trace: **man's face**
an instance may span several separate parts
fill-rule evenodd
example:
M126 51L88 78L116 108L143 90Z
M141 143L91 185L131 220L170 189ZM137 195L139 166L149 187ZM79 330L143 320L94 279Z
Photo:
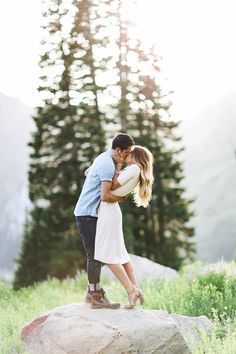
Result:
M122 157L124 158L124 160L127 158L131 151L132 146L131 148L131 146L126 149L122 150L119 148L116 149L117 153Z

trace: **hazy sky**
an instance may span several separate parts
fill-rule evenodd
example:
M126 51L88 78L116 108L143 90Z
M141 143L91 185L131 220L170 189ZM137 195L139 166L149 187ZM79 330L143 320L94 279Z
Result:
M139 0L140 5L130 9L139 22L139 31L144 40L151 43L156 43L159 55L163 57L162 71L167 80L167 87L176 93L172 96L173 106L173 112L180 118L187 119L195 116L207 105L218 97L232 90L236 90L236 48L235 44L236 24L235 18L236 8L235 0ZM39 72L37 67L40 36L40 0L0 0L0 46L1 50L0 63L0 92L19 98L28 105L33 107L37 102L37 79Z

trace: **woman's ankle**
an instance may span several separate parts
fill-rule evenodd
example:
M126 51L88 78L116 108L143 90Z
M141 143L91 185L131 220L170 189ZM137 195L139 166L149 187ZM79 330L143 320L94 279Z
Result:
M127 288L126 289L127 293L130 294L131 292L135 290L135 286L133 285Z

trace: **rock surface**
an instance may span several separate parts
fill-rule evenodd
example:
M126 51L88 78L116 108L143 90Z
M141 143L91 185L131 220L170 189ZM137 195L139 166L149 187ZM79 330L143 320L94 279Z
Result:
M157 278L164 279L173 279L177 277L178 277L178 272L175 270L171 268L163 266L148 259L144 257L136 256L138 255L129 254L132 262L134 265L136 276L139 281L142 281L148 279L153 279ZM105 265L102 268L102 272L101 274L109 277L113 279L117 279L115 277L109 268Z
M194 327L198 322L201 327L207 330L211 329L212 324L205 316L195 317L191 317L176 315L171 315L166 312L158 310L144 310L139 308L135 308L131 310L120 308L115 310L107 309L91 309L89 304L83 303L77 303L55 308L42 314L25 325L21 332L21 336L25 344L27 352L34 354L111 354L145 353L148 354L152 353L165 354L187 354L192 352L186 338L186 332L190 333L198 339L199 335Z

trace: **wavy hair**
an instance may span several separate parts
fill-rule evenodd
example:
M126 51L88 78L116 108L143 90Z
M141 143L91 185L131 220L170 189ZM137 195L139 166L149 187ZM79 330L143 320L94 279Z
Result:
M154 181L153 172L153 156L149 149L143 146L135 145L131 151L131 155L134 161L140 168L140 177L139 182L136 188L134 189L133 194L135 204L139 207L142 206L147 207L151 198L153 181Z

